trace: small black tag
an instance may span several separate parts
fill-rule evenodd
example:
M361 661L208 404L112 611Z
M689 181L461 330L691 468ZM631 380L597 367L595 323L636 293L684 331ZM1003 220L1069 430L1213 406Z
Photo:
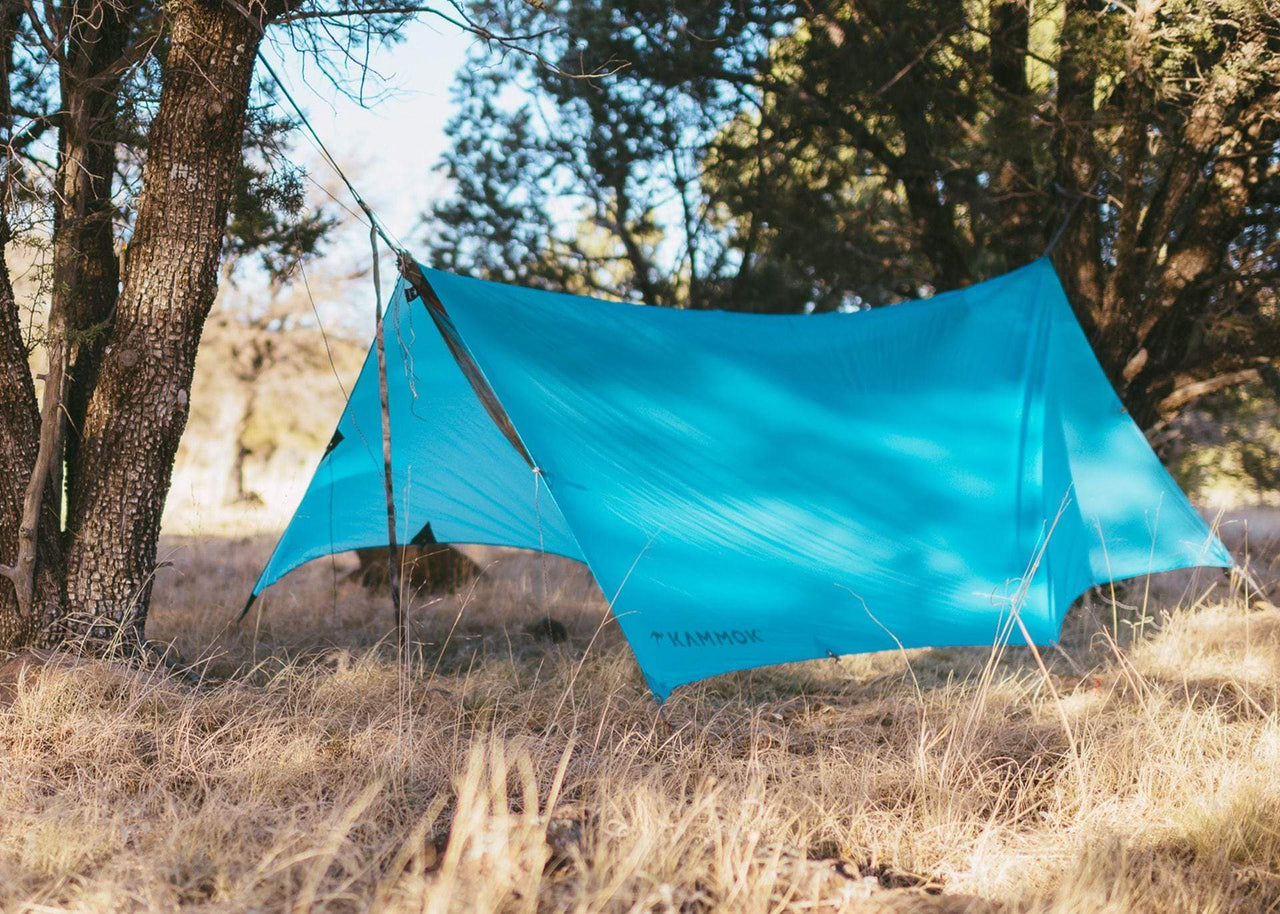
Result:
M326 446L322 459L327 458L332 451L344 440L344 436L339 430L335 430L334 434Z

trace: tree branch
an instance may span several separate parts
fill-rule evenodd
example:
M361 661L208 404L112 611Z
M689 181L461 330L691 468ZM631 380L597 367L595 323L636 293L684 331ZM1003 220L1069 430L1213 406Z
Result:
M43 499L55 465L61 461L63 424L61 414L69 352L64 333L52 340L49 350L49 368L45 383L40 420L40 434L35 462L26 488L18 534L18 550L14 565L0 568L0 573L11 580L16 592L19 616L32 618L39 524Z
M1157 409L1160 414L1167 416L1177 412L1194 401L1209 395L1238 385L1263 379L1266 374L1275 371L1276 362L1266 361L1259 365L1222 374L1209 378L1184 384L1158 402Z

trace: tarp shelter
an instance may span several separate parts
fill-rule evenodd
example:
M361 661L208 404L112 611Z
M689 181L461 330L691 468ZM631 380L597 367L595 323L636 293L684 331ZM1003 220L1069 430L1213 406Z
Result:
M929 646L990 645L1001 637L1023 640L1010 621L1015 610L1036 643L1052 643L1074 598L1096 583L1189 566L1230 566L1231 558L1173 481L1125 411L1094 356L1047 259L1004 276L932 298L862 312L780 316L643 307L510 286L422 270L447 315L441 335L424 300L398 286L386 318L394 492L402 540L513 546L584 560L604 592L654 694L663 699L677 686L727 671L830 655ZM254 595L309 559L387 543L376 359L369 357L306 494L254 588ZM492 393L488 411L476 388Z

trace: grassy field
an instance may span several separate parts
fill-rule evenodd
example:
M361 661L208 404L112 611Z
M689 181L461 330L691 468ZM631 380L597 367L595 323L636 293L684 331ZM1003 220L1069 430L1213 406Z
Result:
M1217 572L1179 575L1093 595L1069 619L1063 651L1046 651L1044 673L1026 649L914 651L820 661L734 675L679 690L660 716L586 572L564 561L488 552L485 576L471 593L412 601L414 657L406 673L387 644L387 603L342 580L351 560L315 562L272 590L241 631L226 628L272 543L269 535L167 536L150 632L201 665L206 681L197 686L154 672L57 657L19 657L0 664L0 909L10 912L62 910L377 911L938 911L1277 910L1280 897L1280 611ZM1251 561L1264 586L1275 580L1280 546L1255 524ZM567 643L551 643L526 630L545 605L570 631Z

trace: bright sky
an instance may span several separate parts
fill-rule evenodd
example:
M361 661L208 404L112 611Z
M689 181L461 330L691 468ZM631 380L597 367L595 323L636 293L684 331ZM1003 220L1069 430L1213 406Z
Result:
M327 79L295 53L281 46L263 48L332 154L389 230L412 248L420 233L418 224L421 214L448 190L444 177L434 168L446 146L444 128L453 110L448 97L453 78L475 38L442 21L430 19L411 23L401 43L374 52L369 61L374 74L367 85L369 101L365 107L340 93ZM356 207L336 177L305 137L298 137L298 158L315 180L326 187L348 207ZM331 252L344 258L368 256L367 230L349 218L334 238Z

